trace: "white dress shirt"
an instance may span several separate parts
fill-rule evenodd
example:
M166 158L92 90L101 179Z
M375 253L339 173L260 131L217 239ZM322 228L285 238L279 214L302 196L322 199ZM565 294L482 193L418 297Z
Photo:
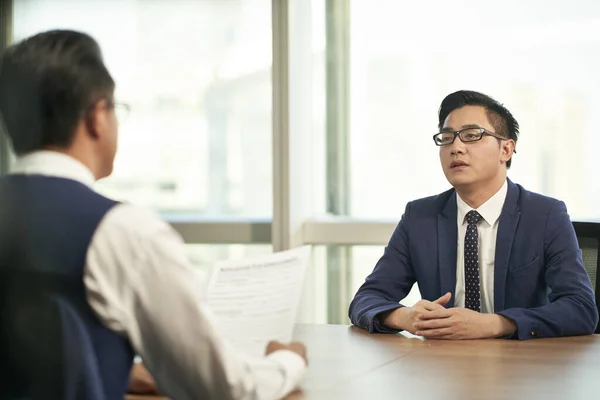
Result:
M211 399L230 391L232 399L275 399L283 397L298 386L305 373L306 365L300 356L288 350L281 350L261 358L251 358L235 350L215 331L214 318L205 306L199 274L190 267L181 237L155 214L127 204L119 204L109 211L98 226L88 249L84 278L88 302L104 325L128 338L137 354L141 356L157 382L160 389L175 399ZM18 159L11 173L47 175L75 180L90 186L95 182L90 170L75 159L57 152L39 151Z
M494 267L496 243L499 220L507 193L507 183L506 180L500 190L476 210L482 216L482 220L477 224L478 234L481 307L481 313L494 313ZM454 307L464 307L465 302L464 244L467 226L466 214L473 209L464 202L457 193L457 220L458 230L455 298Z

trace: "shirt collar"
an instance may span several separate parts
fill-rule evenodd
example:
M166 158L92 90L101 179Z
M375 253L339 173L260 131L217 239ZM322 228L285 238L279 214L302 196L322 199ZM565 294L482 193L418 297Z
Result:
M10 173L13 174L36 175L42 175L62 178L74 180L84 184L90 187L95 181L94 176L90 169L74 158L65 154L54 151L43 150L30 153L17 159Z
M493 226L498 219L500 217L507 193L507 181L505 180L501 188L489 199L476 210L489 225ZM473 209L468 204L463 201L457 193L457 213L459 224L466 224L465 218L467 213Z

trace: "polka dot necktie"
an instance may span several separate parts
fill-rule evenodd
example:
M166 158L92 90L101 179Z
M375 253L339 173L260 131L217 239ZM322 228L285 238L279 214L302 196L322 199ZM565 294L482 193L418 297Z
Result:
M478 244L478 236L477 223L483 218L476 210L471 210L466 215L468 225L467 228L464 243L464 257L465 279L465 307L475 311L480 312L480 284Z

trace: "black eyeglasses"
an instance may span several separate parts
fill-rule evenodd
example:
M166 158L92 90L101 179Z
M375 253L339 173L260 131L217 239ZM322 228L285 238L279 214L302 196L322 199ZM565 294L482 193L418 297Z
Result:
M473 142L480 141L484 135L488 135L502 140L507 140L509 139L494 132L492 132L484 128L467 128L459 131L455 131L441 132L434 135L433 136L434 143L438 146L444 146L452 144L458 136L462 142L467 143Z

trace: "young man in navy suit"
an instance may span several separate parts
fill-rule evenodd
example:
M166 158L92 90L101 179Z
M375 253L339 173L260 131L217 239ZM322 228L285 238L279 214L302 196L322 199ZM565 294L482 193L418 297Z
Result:
M598 313L590 280L584 268L576 236L564 202L528 191L506 178L520 130L518 123L504 106L488 96L474 91L459 91L449 95L443 100L439 110L439 131L433 138L439 149L442 169L453 189L435 196L408 202L403 216L375 268L358 291L350 306L349 314L353 324L373 332L393 333L405 330L429 339L473 339L503 337L523 339L589 334L594 332L598 322ZM412 307L406 307L399 303L409 292L416 281L423 299Z

